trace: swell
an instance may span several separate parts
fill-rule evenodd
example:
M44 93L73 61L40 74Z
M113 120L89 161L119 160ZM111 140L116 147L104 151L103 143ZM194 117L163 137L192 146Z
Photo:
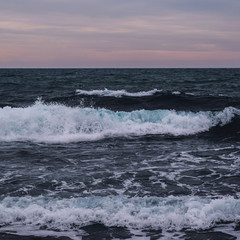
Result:
M116 111L130 111L142 109L150 110L163 109L174 109L180 111L194 111L221 110L226 107L231 106L238 108L240 108L240 97L234 97L214 95L195 95L191 93L184 93L176 91L171 92L154 89L154 90L142 92L131 93L124 90L111 91L109 90L77 91L77 96L73 96L69 99L65 98L65 99L56 98L51 100L56 102L60 101L65 104L66 102L71 105L75 102L79 104L79 96L83 100L85 104L92 105L95 107L105 108Z
M103 108L115 111L131 111L143 109L147 110L168 109L174 109L178 111L206 111L217 110L219 111L230 106L240 109L240 98L220 95L205 95L175 91L165 91L154 89L149 91L131 92L124 90L106 90L95 90L89 91L83 90L75 92L68 91L62 94L54 93L50 90L51 94L46 93L41 95L46 103L52 103L52 102L73 107L82 106L86 107ZM12 95L7 92L1 92L1 100L0 107L10 106L13 107L25 107L30 105L39 95L39 93L27 92L23 97L22 93L17 93L17 88Z
M127 137L154 135L189 136L207 132L211 134L229 134L229 128L233 134L239 135L239 122L240 110L236 108L230 107L226 108L221 111L201 111L197 112L168 110L137 110L129 112L123 111L113 111L102 108L70 107L58 104L46 104L38 100L34 105L24 108L14 108L8 107L0 108L0 141L29 141L52 142L93 141L106 138Z
M230 122L224 125L222 124L217 124L217 125L212 127L208 133L202 134L209 137L211 136L216 137L233 138L239 138L240 136L240 116L238 115L232 118Z

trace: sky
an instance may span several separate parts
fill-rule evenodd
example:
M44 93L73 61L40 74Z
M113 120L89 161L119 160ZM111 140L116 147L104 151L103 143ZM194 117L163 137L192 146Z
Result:
M234 0L0 0L0 68L94 68L111 67L116 68L127 67L131 68L138 67L171 67L240 67L240 0Z

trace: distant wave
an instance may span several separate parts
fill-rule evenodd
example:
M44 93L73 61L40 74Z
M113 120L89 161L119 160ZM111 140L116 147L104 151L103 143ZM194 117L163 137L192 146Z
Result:
M19 228L19 232L23 234L31 234L31 230L38 231L38 235L42 231L46 234L47 230L52 230L64 232L68 232L78 231L81 227L95 223L100 223L110 227L126 227L130 229L157 229L179 231L183 229L194 230L202 230L217 226L220 221L229 222L240 221L240 200L232 197L224 197L217 199L213 199L201 197L174 197L172 196L164 198L158 197L137 197L129 198L121 196L111 197L96 197L64 199L60 200L44 197L6 197L0 201L0 220L1 230L6 230L11 231L11 225L14 231L18 231L17 225Z
M85 108L75 107L68 107L64 105L54 104L45 104L38 100L34 105L24 108L14 108L8 107L0 108L0 141L28 141L53 142L90 141L113 137L121 137L142 136L150 134L156 135L163 134L178 136L184 136L196 134L209 131L211 128L219 126L221 128L240 116L240 110L232 107L225 108L223 111L214 112L208 111L192 112L169 110L138 110L130 112L118 111L116 112L104 109Z
M115 111L126 111L128 112L142 109L149 110L170 109L174 109L178 111L207 111L216 110L220 111L225 108L231 106L240 109L240 97L216 96L209 95L193 94L185 92L175 91L163 91L155 89L149 91L129 92L125 90L94 90L90 91L80 90L76 90L79 92L69 92L65 94L56 96L55 94L49 95L48 97L44 96L45 103L56 103L73 107L82 106L86 107L103 108ZM10 106L13 107L20 107L32 104L32 97L25 101L21 98L15 101L11 100L1 102L0 107Z
M125 111L131 111L141 109L151 110L162 109L173 109L186 111L187 110L191 111L212 110L221 110L226 107L232 106L240 109L240 97L233 97L214 95L204 95L193 93L188 92L172 91L173 92L155 89L148 91L143 91L132 93L128 92L125 90L110 90L106 89L104 90L94 90L90 91L82 90L77 90L75 95L68 98L60 99L51 99L54 101L59 101L71 104L75 103L79 103L79 98L81 97L83 101L89 105L92 104L96 107L107 108L116 111L116 110Z
M92 95L105 96L120 97L125 96L138 97L149 96L153 95L158 92L161 92L161 90L155 89L148 91L133 92L129 92L125 90L109 90L106 88L103 90L89 90L91 91L83 90L79 90L81 89L76 90L76 93L80 95Z

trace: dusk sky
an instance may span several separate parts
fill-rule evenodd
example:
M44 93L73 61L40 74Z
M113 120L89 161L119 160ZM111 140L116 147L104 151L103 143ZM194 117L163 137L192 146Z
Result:
M240 67L240 0L125 0L0 0L0 67L123 67Z

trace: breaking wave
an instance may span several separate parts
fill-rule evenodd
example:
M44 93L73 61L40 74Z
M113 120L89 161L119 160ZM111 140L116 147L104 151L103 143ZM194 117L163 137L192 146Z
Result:
M221 111L214 112L210 111L202 111L198 112L167 110L138 110L130 112L118 111L112 111L105 109L84 108L76 107L69 107L64 105L54 104L46 104L38 100L34 105L23 108L16 108L6 107L0 108L0 141L28 141L53 142L90 141L112 137L121 137L142 136L150 134L157 135L163 135L184 136L207 132L214 127L216 132L216 127L222 129L230 124L230 127L239 127L239 122L240 110L232 107L228 107ZM233 129L233 132L238 132L239 130ZM235 122L233 126L230 123Z
M193 229L191 230L207 229L214 227L220 222L236 222L240 220L240 200L232 197L224 197L216 199L197 197L176 197L170 196L165 198L155 197L140 197L128 198L123 196L109 197L95 197L63 199L61 200L51 198L41 197L6 197L0 201L0 223L3 231L5 226L8 228L15 225L22 226L31 226L40 229L53 229L56 231L61 231L78 230L82 227L94 223L100 223L108 226L125 227L135 229L158 229L178 231L184 229Z

